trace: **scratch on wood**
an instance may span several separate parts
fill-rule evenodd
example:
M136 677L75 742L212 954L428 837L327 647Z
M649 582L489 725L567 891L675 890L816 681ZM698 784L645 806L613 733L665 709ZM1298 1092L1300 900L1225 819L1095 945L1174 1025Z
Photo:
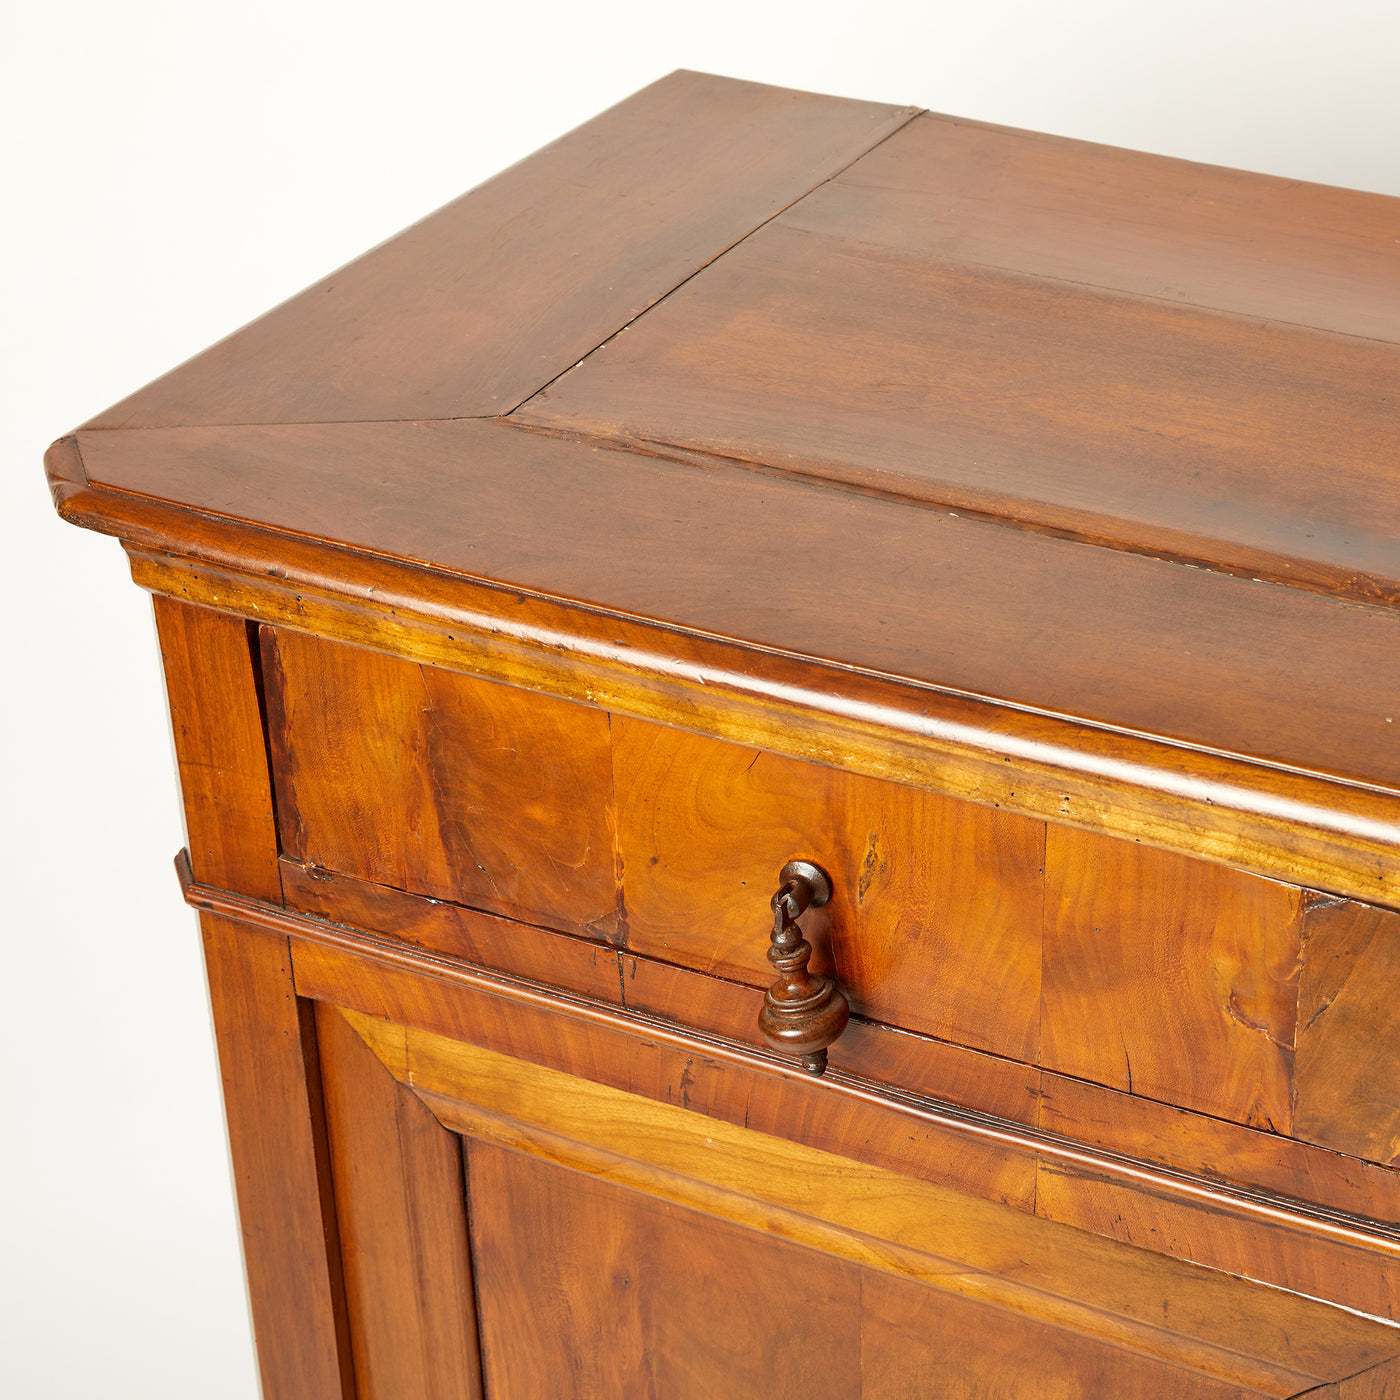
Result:
M1224 1005L1229 1017L1244 1028L1264 1036L1269 1043L1282 1050L1291 1051L1292 1047L1281 1044L1267 1026L1246 1016L1239 1007L1236 990L1232 989Z

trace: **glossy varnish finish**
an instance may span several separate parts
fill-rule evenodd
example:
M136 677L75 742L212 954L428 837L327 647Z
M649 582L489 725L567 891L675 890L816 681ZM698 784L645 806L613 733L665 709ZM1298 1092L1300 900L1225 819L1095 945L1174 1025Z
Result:
M617 924L608 716L595 710L499 686L468 686L449 673L265 628L263 633L272 753L284 851L307 864L345 871L384 884L577 931L612 932Z
M1308 1141L1389 1163L1391 1149L1357 1135L1361 1122L1376 1122L1368 1074L1341 1085L1328 1056L1361 1065L1351 1047L1357 1035L1380 1048L1390 1023L1383 993L1368 1002L1363 961L1335 1012L1324 1010L1295 1058L1301 1001L1306 1023L1361 954L1335 950L1337 919L1297 888L1200 861L774 755L267 627L262 646L283 841L298 907L317 909L316 887L333 872L605 941L641 955L761 989L770 986L768 897L781 864L793 855L817 861L834 875L833 900L803 917L818 975L835 974L859 1016L1204 1114L1291 1137L1296 1100L1309 1118ZM448 931L436 945L493 966L521 968L520 953L461 943ZM569 978L543 960L529 962L529 974L552 984ZM381 910L389 929L415 914ZM1385 942L1366 943L1374 962Z
M1002 1206L986 1205L879 1170L853 1175L843 1159L805 1148L791 1148L746 1129L698 1122L692 1113L540 1069L447 1039L359 1016L348 1019L446 1125L723 1219L763 1225L770 1233L880 1271L920 1281L946 1295L989 1303L993 1314L1004 1307L1037 1321L1031 1331L1053 1346L1047 1323L1087 1338L1101 1337L1141 1359L1149 1357L1268 1394L1292 1394L1305 1375L1323 1377L1390 1354L1399 1343L1393 1330L1346 1313L1100 1241L1046 1221L1026 1223ZM1161 1327L1164 1311L1175 1315L1169 1328Z
M496 177L92 421L92 428L490 416L505 413L730 245L869 149L915 115L911 109L839 100L682 72L653 85Z
M475 1296L463 1185L463 1148L389 1072L333 1009L319 1006L316 1019L334 1175L339 1184L336 1199L356 1375L360 1393L369 1396L422 1396L426 1400L481 1400Z
M288 938L205 914L201 926L263 1394L277 1399L351 1400L355 1386L312 1006L295 995ZM239 619L158 598L156 608L194 874L281 900L269 773L261 732L256 665L248 626Z
M614 108L61 439L46 458L60 513L123 539L136 580L154 593L188 828L179 876L201 918L263 1384L267 1400L478 1396L890 1396L1381 1397L1400 1383L1400 1122L1392 1101L1400 880L1400 567L1393 390L1400 364L1400 202L681 72ZM837 979L854 1012L817 1080L760 1035L776 871L793 857L821 864L835 893L800 919L816 973Z

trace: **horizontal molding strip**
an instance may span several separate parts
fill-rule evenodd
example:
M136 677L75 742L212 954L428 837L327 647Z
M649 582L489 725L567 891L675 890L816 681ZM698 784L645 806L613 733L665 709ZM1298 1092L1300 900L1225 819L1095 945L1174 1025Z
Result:
M938 1129L1060 1162L1147 1194L1166 1197L1297 1231L1400 1260L1400 1227L1263 1191L1225 1185L1202 1176L1159 1166L1138 1158L1084 1146L1065 1136L893 1088L833 1067L821 1080L825 1092L900 1112ZM506 1000L531 1006L775 1076L811 1083L804 1070L780 1056L712 1033L448 957L195 881L187 852L182 849L174 861L184 897L192 907L375 962L410 974L477 989Z
M663 624L165 503L89 482L74 440L62 439L46 455L54 501L65 520L121 538L136 582L149 591L205 607L821 764L1184 854L1353 899L1400 908L1400 792L1260 762Z

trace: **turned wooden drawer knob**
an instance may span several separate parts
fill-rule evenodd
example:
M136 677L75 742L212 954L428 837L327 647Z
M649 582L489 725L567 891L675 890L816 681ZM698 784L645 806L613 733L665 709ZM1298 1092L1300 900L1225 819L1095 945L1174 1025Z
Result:
M767 990L758 1025L766 1041L777 1050L799 1058L807 1072L821 1076L827 1068L827 1049L842 1033L848 1022L851 1008L832 978L810 975L807 966L813 950L795 922L806 909L826 905L831 895L831 882L823 870L808 861L791 861L780 871L780 886L771 899L774 921L768 957L779 977Z

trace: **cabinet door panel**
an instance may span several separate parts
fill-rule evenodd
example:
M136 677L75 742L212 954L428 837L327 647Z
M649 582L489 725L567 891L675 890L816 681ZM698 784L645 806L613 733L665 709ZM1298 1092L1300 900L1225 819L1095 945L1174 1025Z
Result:
M331 1158L358 1400L480 1400L482 1396L460 1144L387 1069L333 1007L317 1004L316 1031L324 1084Z
M892 1275L862 1269L862 1375L860 1400L1008 1400L1023 1396L1046 1400L1095 1400L1111 1396L1127 1400L1242 1400L1259 1392L1185 1370L1082 1335L1046 1328L1031 1320Z
M565 1395L617 1400L693 1400L720 1395L768 1400L848 1400L860 1394L859 1270L856 1266L472 1138L468 1143L470 1202L487 1394L494 1400L555 1400Z

